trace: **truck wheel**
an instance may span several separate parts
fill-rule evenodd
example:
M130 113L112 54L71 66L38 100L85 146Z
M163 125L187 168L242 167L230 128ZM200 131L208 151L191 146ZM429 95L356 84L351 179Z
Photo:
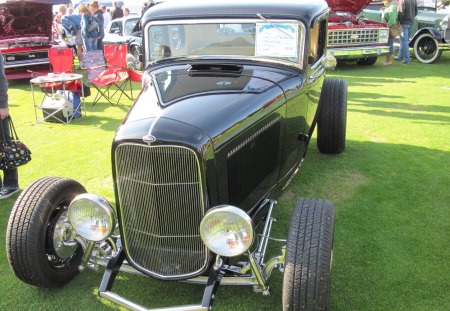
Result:
M347 85L345 80L336 78L325 78L319 103L319 113L317 121L317 145L320 152L327 154L337 154L345 150L346 134L347 97Z
M414 53L416 58L421 62L427 64L435 63L441 56L442 52L438 47L438 41L428 33L424 33L418 37L414 43Z
M83 251L81 246L74 238L73 232L67 218L67 208L74 197L86 191L84 187L74 180L54 177L45 177L36 181L23 191L16 201L10 215L7 228L6 240L7 256L11 267L18 278L27 283L35 286L47 288L56 288L61 287L70 281L78 272L78 267L81 262Z
M375 64L377 60L377 57L367 57L365 58L359 59L356 61L358 65L366 66L370 66Z
M293 207L286 248L285 269L283 283L283 311L314 310L328 310L330 285L330 270L331 266L334 224L334 208L332 203L328 201L312 199L302 199Z

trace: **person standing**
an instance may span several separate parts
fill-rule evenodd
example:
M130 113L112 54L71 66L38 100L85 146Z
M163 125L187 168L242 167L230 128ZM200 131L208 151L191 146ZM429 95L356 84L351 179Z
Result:
M4 139L9 140L11 139L9 129L9 123L7 119L9 115L8 104L8 83L5 75L4 68L4 61L3 56L0 52L0 143ZM0 175L0 200L8 198L19 190L18 179L18 172L17 168L11 168L3 171L3 181Z
M81 15L81 28L84 46L86 51L97 50L97 42L99 34L99 24L91 14L87 5L83 4L79 6L79 12Z
M103 12L99 7L98 1L97 0L93 0L90 5L90 9L92 14L96 19L99 24L99 35L97 39L97 49L99 50L103 50L104 27L104 19Z
M75 46L76 54L78 58L79 62L79 67L75 69L81 69L83 66L83 45L84 45L81 32L81 15L74 13L72 8L69 8L66 15L63 16L61 20L63 27L68 31L70 35L75 37ZM60 10L64 5L61 5Z
M418 11L417 8L417 4L416 0L398 0L398 20L403 30L400 36L400 48L396 60L401 61L405 64L409 64L411 60L410 57L409 42L410 28L413 23Z
M104 4L101 8L102 12L103 11L104 24L104 28L105 30L107 26L111 21L111 15L109 11L107 11L107 9L105 5Z
M118 1L114 1L113 4L114 8L112 14L112 19L114 19L123 17L124 14L122 9L119 5Z
M397 16L398 14L397 7L393 2L392 4L392 0L384 0L385 9L383 15L384 20L388 25L390 29L397 21ZM392 63L392 58L394 51L394 37L389 33L388 43L389 47L389 53L387 54L385 62L382 63L385 65L391 65Z

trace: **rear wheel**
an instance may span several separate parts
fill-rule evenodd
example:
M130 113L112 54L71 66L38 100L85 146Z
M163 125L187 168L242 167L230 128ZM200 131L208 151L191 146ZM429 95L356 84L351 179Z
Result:
M347 85L344 79L330 78L325 78L319 103L319 113L317 121L317 145L320 152L327 154L337 154L345 150L346 136L346 126L347 104Z
M415 56L420 62L428 64L436 62L440 57L442 53L438 46L438 41L432 36L428 33L424 33L418 37L414 43L414 52Z
M83 255L82 247L75 240L73 230L68 222L67 209L74 197L86 191L83 186L73 180L54 177L46 177L36 181L23 191L16 201L9 218L6 237L7 255L10 265L18 278L27 283L38 287L53 288L61 287L70 281L78 272L78 268Z
M293 208L286 249L285 269L283 283L283 311L314 310L328 310L329 302L330 279L334 225L334 207L332 203L328 201L312 199L301 199Z
M377 60L377 57L365 57L367 58L358 59L357 62L358 65L369 66L370 66L375 64Z

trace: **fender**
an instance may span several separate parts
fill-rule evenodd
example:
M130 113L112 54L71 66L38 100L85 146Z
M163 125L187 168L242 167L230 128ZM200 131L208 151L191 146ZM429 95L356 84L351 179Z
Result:
M410 48L414 46L414 43L419 36L425 33L428 33L433 37L439 42L442 42L442 36L441 32L431 27L424 27L426 28L422 28L414 34L414 36L410 39L409 44Z

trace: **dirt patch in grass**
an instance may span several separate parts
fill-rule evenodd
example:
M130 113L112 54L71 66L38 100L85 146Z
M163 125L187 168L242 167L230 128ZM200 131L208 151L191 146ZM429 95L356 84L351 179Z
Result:
M352 172L346 172L346 174L342 175L342 172L337 171L331 175L326 178L326 182L320 186L319 192L323 194L323 197L335 203L342 200L346 199L352 196L357 187L368 184L369 179L360 172L350 171Z

